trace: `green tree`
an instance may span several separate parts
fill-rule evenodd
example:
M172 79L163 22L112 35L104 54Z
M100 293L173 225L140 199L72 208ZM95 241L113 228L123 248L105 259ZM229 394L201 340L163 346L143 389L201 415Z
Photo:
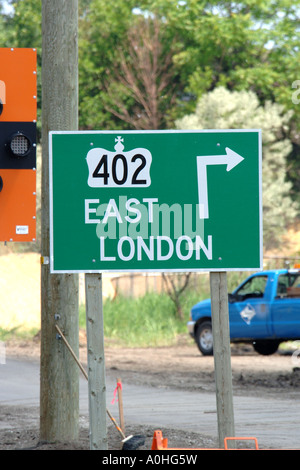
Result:
M127 54L120 47L118 64L108 75L106 83L107 95L106 109L122 121L127 123L135 129L158 129L167 127L170 113L175 102L176 82L176 73L174 69L172 60L173 52L172 48L173 42L166 41L163 35L162 23L157 19L138 17L128 33L125 49ZM130 100L132 104L129 108Z
M2 21L4 21L5 27L5 32L3 32L4 39L1 47L34 47L38 49L39 53L41 52L41 0L18 0L16 1L5 2L10 4L13 9L13 13L3 14L2 12ZM3 5L3 1L0 3Z
M193 110L197 99L204 93L218 86L225 86L230 89L255 91L262 103L268 100L279 102L288 110L293 108L296 116L295 122L300 122L300 107L292 103L292 83L300 76L299 35L300 29L299 18L300 0L247 0L235 2L215 0L138 0L117 0L109 4L103 0L91 0L80 25L81 43L81 80L82 88L81 101L82 125L93 126L96 121L107 126L118 124L103 108L102 101L105 92L101 86L107 71L120 64L116 53L121 47L126 57L127 38L137 16L155 17L162 22L165 42L175 37L176 47L173 56L174 70L178 84L178 104L176 110L177 117ZM128 99L127 104L130 109L132 102ZM290 127L292 134L296 137L296 132ZM98 103L91 103L96 96Z
M176 122L177 129L233 129L237 128L252 129L262 129L263 158L262 165L263 220L265 250L279 245L283 234L288 224L292 222L300 209L290 198L291 183L286 181L286 158L291 148L290 141L284 137L290 117L288 113L283 113L283 106L269 102L262 106L254 92L236 91L231 92L222 87L218 87L211 92L204 94L197 103L195 113L186 116Z
M108 74L112 69L118 65L117 52L127 38L127 32L132 24L133 16L132 10L135 6L136 2L132 0L123 1L117 0L110 2L103 0L91 0L80 19L79 54L79 88L80 110L80 126L86 128L102 129L119 128L124 128L124 123L107 111L105 105L107 102L107 92L105 87L105 83Z
M81 0L79 32L80 42L80 122L83 127L120 127L122 123L104 109L106 93L103 83L108 73L120 64L120 57L117 53L121 48L128 59L128 35L138 16L157 17L163 26L163 37L166 45L175 37L176 47L172 58L173 64L174 80L178 86L178 101L176 111L172 110L172 115L179 116L193 110L197 99L204 93L211 90L216 86L225 86L230 89L255 91L262 103L267 99L283 104L286 110L294 109L295 117L289 128L293 142L300 146L300 106L292 101L292 83L300 78L299 22L300 0L246 0L234 2L222 0L118 0L111 2L100 0ZM41 39L41 0L9 0L14 8L14 15L0 14L0 38L2 47L37 47L40 51ZM133 102L127 98L126 104L130 110ZM0 8L5 2L0 0Z
M250 87L263 99L281 98L290 105L290 96L282 96L283 90L291 87L290 77L285 76L287 71L299 73L299 37L300 29L299 18L300 0L245 0L236 2L215 0L186 0L182 1L148 0L148 10L157 12L164 19L165 27L178 38L182 45L181 49L175 57L175 61L181 65L182 77L190 91L199 97L204 91L208 91L217 85L225 85L231 88L239 87L243 89Z

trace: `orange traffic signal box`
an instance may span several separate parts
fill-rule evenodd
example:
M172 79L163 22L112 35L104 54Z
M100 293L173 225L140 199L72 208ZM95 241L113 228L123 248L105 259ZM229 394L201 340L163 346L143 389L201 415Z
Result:
M27 48L0 48L0 241L34 242L36 238L36 127L37 105L37 63L36 50Z

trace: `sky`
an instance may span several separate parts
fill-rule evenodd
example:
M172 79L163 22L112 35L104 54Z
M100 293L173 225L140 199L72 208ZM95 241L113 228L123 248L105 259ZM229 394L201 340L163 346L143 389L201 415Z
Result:
M10 13L14 12L13 11L13 7L10 5L9 5L7 1L3 1L3 11L5 14Z

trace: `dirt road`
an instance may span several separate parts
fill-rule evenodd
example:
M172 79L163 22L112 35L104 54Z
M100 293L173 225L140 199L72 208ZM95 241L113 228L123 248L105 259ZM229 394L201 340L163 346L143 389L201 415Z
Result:
M183 447L213 447L217 445L214 373L213 358L201 356L195 346L185 340L175 347L152 349L121 349L107 343L106 352L106 366L110 384L115 384L117 377L121 377L124 387L125 414L128 426L127 434L141 434L146 435L145 449L150 449L155 423L163 423L162 432L169 440L169 445ZM250 346L234 346L232 350L232 361L234 400L237 408L237 427L243 430L243 435L248 434L255 435L256 430L261 437L260 447L270 448L274 447L297 448L297 438L299 431L300 368L292 355L292 350L266 357L255 354ZM39 425L39 407L29 406L5 406L0 402L1 417L0 436L0 449L8 449L32 447L37 449L62 448L88 448L88 420L85 412L81 417L81 432L79 441L75 443L45 444L39 443L38 429ZM7 344L7 356L39 359L39 342L30 343ZM126 393L130 394L134 386L138 386L140 409L134 405L126 406ZM202 404L198 427L192 426L189 420L195 412L193 403L201 402L202 398ZM119 437L113 428L109 426L110 448L120 448ZM163 411L167 405L173 412L173 419L163 421ZM182 410L176 409L176 403L185 392L187 398ZM262 418L256 424L253 420L253 410L259 415L266 413L266 424ZM85 338L82 336L81 359L84 364L86 357ZM284 430L280 436L272 447L272 433L276 430ZM139 419L139 414L145 417L147 406L152 417L143 423ZM264 398L261 407L255 410L257 397ZM149 390L153 391L152 399L147 397ZM112 388L108 393L108 401L112 392ZM117 406L113 411L117 413Z

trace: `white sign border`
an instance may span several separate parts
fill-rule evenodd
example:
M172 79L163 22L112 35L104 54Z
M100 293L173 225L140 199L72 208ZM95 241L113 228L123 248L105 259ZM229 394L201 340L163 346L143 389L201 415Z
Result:
M254 271L263 271L263 225L262 202L262 133L261 129L203 129L195 130L190 130L108 130L78 130L69 131L65 130L61 131L49 131L48 137L49 165L49 219L50 224L49 228L50 244L50 274L85 273L89 274L96 273L109 273L128 272L132 273L172 272L176 273L181 272L221 272ZM128 134L168 134L201 133L252 133L258 133L258 149L259 195L259 222L260 266L257 268L214 268L210 269L206 268L172 269L113 269L91 270L80 269L76 270L60 270L54 269L54 253L53 230L53 167L52 136L61 134L70 135L121 134L119 135Z

